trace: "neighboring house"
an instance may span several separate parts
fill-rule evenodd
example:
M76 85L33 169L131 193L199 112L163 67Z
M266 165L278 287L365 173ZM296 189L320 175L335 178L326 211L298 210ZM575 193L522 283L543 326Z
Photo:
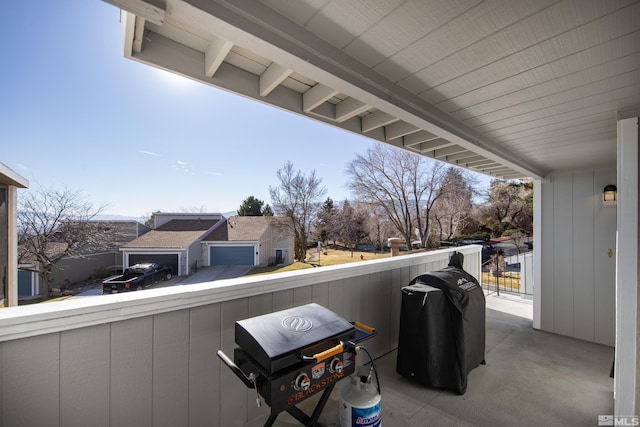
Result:
M17 288L18 277L17 248L17 188L28 188L29 181L0 162L0 307L16 306L18 293Z
M78 255L65 257L56 263L48 278L50 288L62 288L71 284L86 280L93 276L98 269L105 268L115 272L122 270L121 258L118 248L122 245L141 236L152 229L134 220L97 220L90 222L99 224L100 229L113 236L113 240L105 240L99 248L91 248ZM19 258L21 262L18 267L18 299L28 299L40 295L40 286L38 272L38 266L36 260L28 255ZM52 254L65 249L60 247L61 243L52 243L50 250Z
M148 262L154 262L171 266L175 275L183 276L191 273L196 269L202 258L201 240L214 229L224 223L225 217L218 213L166 213L156 212L154 216L154 229L142 236L120 247L122 254L123 266L129 266L137 263Z
M205 265L211 266L216 265L248 265L263 266L281 264L289 264L293 262L294 246L294 237L285 225L283 218L268 216L235 216L229 218L225 221L224 226L218 227L202 239L202 250L204 257L203 261Z

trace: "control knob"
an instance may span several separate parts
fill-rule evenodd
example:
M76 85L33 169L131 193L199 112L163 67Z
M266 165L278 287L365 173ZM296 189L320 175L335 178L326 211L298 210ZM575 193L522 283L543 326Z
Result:
M296 390L300 390L305 391L309 389L310 385L310 379L309 377L306 373L302 372L297 375L297 376L294 381L294 387Z
M329 371L333 373L341 373L343 370L343 363L338 357L334 357L329 364Z

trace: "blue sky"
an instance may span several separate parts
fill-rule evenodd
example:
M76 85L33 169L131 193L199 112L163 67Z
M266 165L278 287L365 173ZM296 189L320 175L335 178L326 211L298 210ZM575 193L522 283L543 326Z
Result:
M327 189L327 196L337 201L348 198L343 172L349 161L375 143L359 136L157 70L122 57L118 8L97 0L21 0L5 3L0 20L0 43L3 59L0 69L0 161L30 181L30 185L78 190L95 205L110 204L104 213L138 217L157 211L205 210L209 212L235 211L250 194L270 204L268 188L279 184L275 173L289 160L306 175L314 169Z

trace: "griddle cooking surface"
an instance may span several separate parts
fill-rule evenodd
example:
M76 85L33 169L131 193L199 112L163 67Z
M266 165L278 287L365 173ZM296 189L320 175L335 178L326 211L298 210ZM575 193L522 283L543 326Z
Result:
M238 345L267 369L272 372L274 371L274 362L289 355L298 353L326 340L328 348L336 344L335 340L348 340L355 336L353 325L331 311L317 304L313 303L306 305L243 320L236 322L235 329L235 340Z

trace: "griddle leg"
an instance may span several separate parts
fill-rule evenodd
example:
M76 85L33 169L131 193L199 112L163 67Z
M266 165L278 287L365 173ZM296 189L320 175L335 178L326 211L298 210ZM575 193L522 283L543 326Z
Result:
M301 410L295 406L294 406L285 410L287 412L306 427L312 427L319 426L317 422L321 413L325 406L335 385L333 384L326 388L318 402L311 416L311 418ZM272 427L279 413L274 414L272 413L264 424L264 427Z
M306 427L316 427L320 415L326 404L335 385L334 383L325 389L314 410L310 417L303 412L295 406L287 409L286 411L300 422Z
M278 415L279 414L271 414L264 425L264 427L272 427Z

